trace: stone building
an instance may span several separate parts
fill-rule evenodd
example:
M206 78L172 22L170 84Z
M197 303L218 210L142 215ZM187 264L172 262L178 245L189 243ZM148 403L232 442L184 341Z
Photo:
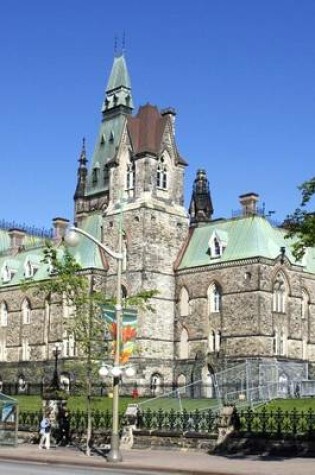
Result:
M139 351L132 359L137 368L137 385L153 388L156 393L165 385L187 384L199 380L209 384L209 375L236 362L254 358L310 363L310 372L315 359L315 250L308 248L301 263L294 259L284 229L273 225L258 207L258 194L248 193L240 196L242 211L238 217L216 220L206 172L197 170L189 210L184 206L184 174L187 164L179 152L175 139L175 111L171 108L161 110L147 103L134 114L131 84L124 55L117 55L114 60L107 87L94 152L89 165L84 142L79 159L76 190L74 196L76 225L94 236L112 249L118 249L118 239L121 222L123 229L123 251L126 257L122 273L122 295L132 295L142 290L158 290L151 303L155 311L139 310L137 343ZM53 278L48 265L42 262L42 251L46 237L31 230L16 229L2 223L0 234L0 342L1 380L38 382L50 371L56 343L60 344L62 365L79 357L78 344L67 332L63 323L69 312L67 306L54 298L21 286L21 282L31 278L35 281ZM81 236L78 248L72 252L89 277L97 279L98 286L108 295L114 295L117 281L117 262L109 256L105 256L93 242ZM69 223L66 219L54 218L52 239L58 246Z

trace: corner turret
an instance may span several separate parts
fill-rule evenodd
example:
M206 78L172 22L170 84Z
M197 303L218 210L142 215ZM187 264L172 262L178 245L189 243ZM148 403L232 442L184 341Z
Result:
M87 167L87 163L85 142L85 138L83 138L83 140L81 152L80 157L78 161L79 165L77 173L77 183L76 190L74 195L74 199L76 200L85 196L86 187Z
M209 189L209 183L206 174L206 170L198 170L194 182L192 196L189 209L190 218L191 224L195 223L204 222L209 222L211 219L214 210Z

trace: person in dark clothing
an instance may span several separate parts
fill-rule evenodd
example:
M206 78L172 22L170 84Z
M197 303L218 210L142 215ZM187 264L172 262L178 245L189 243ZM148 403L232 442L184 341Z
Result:
M70 436L70 416L68 411L66 410L60 415L59 424L59 436L58 445L61 446L67 446L71 443Z

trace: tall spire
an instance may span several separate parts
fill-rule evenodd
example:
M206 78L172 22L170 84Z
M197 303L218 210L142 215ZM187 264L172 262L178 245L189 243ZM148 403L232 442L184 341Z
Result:
M83 138L82 143L82 147L80 156L78 161L79 165L77 173L77 184L74 199L84 197L86 189L87 165L87 162L85 142L85 138Z
M205 170L198 170L194 181L193 190L189 211L192 223L205 222L210 221L213 213L213 207L209 187L209 183L206 174Z
M125 59L124 54L122 53L115 56L106 90L106 97L102 109L104 119L108 114L112 115L113 112L123 112L130 114L133 108L133 102L131 92L131 83Z

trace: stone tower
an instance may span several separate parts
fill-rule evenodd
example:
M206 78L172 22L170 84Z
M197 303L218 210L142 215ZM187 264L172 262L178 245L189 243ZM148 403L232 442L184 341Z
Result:
M118 249L119 228L123 229L124 241L123 245L126 258L122 276L123 294L133 295L142 290L156 290L157 294L151 301L153 310L140 310L138 317L138 366L145 357L146 363L138 377L138 382L147 383L158 374L161 382L172 382L172 362L174 358L175 281L174 264L178 254L188 234L188 216L184 206L184 172L186 163L180 155L176 146L174 124L176 115L174 109L159 110L156 106L148 104L140 107L136 115L132 116L133 104L130 81L124 55L115 58L108 84L102 112L102 121L89 171L85 173L86 157L84 148L79 161L78 181L75 203L76 221L80 227L87 215L98 214L102 216L102 241L113 249ZM107 293L114 295L117 272L116 262L108 256Z

